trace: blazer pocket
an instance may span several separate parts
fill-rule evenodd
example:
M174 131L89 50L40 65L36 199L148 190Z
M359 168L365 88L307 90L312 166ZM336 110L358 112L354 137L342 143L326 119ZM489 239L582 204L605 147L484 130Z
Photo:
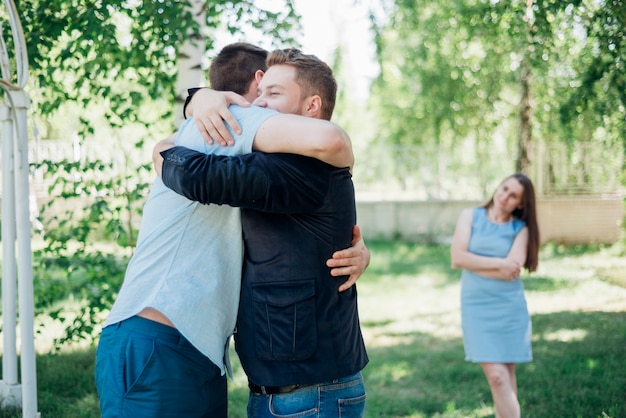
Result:
M256 352L259 357L266 360L291 361L303 360L309 357L315 352L317 343L315 299L315 280L304 280L294 282L266 283L253 286L252 292L254 307L254 320Z

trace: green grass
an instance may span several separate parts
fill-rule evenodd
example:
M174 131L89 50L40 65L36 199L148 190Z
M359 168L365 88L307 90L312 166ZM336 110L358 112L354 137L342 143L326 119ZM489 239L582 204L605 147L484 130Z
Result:
M387 242L369 242L373 262L358 283L360 314L371 363L364 370L367 393L366 417L492 417L493 409L488 385L478 365L465 362L461 337L459 305L459 271L449 269L449 247ZM517 376L523 417L626 418L626 258L610 247L585 246L567 247L548 245L542 249L540 270L524 279L533 323L534 362L518 366ZM38 356L38 408L44 418L99 417L93 377L94 349L90 348ZM234 354L235 377L229 384L229 405L231 417L244 417L247 398L246 379ZM19 417L20 413L3 412L0 418Z

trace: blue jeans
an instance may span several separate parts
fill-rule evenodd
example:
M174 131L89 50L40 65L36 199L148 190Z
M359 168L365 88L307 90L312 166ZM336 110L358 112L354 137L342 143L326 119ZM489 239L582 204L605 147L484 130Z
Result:
M249 418L279 417L315 417L328 418L332 417L343 418L363 417L364 413L366 394L362 376L360 372L354 375L324 383L304 387L288 393L268 395L250 393L247 411Z
M103 418L205 418L227 418L227 387L226 376L221 374L220 369L201 353L174 328L143 318L136 316L104 328L97 349L95 370L96 384Z

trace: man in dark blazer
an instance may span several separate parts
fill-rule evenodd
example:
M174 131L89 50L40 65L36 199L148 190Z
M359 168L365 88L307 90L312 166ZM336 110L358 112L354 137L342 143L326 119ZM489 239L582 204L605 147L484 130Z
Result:
M249 416L268 416L270 409L274 414L285 415L314 410L321 416L363 417L365 393L361 372L368 360L359 323L356 285L340 293L339 288L347 277L333 277L325 264L334 252L350 246L356 221L354 190L349 167L338 168L312 158L289 154L267 154L258 152L234 157L205 155L179 146L163 151L162 174L164 184L186 197L203 203L225 204L241 207L245 254L242 288L235 341L236 349L248 378L251 393L248 408ZM275 51L268 56L268 68L259 85L260 96L254 103L281 111L330 120L333 111L336 93L336 83L329 67L315 57L291 49Z

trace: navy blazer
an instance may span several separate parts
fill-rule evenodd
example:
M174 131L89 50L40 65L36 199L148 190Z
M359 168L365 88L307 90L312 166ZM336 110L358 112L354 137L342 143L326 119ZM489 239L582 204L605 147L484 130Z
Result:
M268 154L257 152L239 156L206 155L181 147L175 147L162 153L164 159L162 178L167 186L190 199L205 203L226 204L242 208L242 221L245 255L235 345L243 367L250 380L259 385L272 386L319 383L351 375L363 369L368 361L359 322L356 285L341 293L337 289L348 277L332 277L325 261L336 251L351 246L353 226L357 223L352 179L348 168L337 168L315 159L294 154Z

